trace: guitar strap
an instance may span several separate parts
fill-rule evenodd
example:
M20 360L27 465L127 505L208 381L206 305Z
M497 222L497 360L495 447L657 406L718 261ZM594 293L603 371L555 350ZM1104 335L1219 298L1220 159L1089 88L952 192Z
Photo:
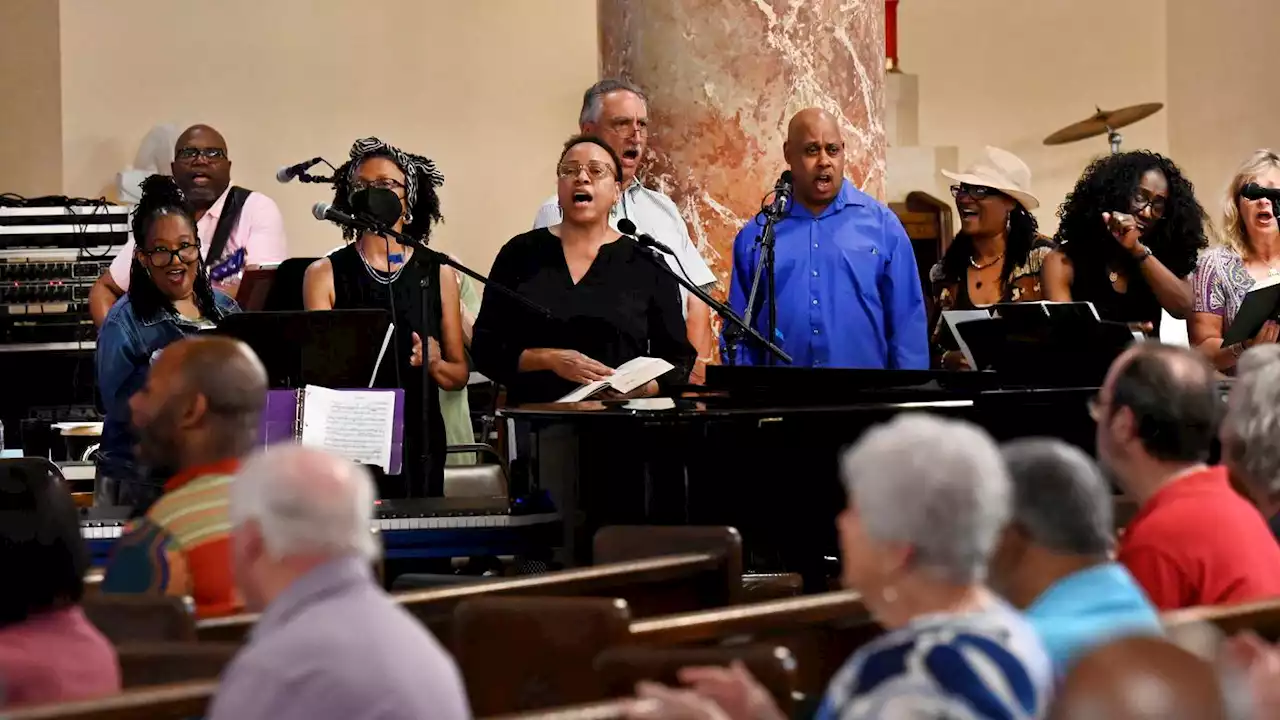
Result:
M212 267L220 261L225 250L231 234L237 224L245 203L252 191L233 185L229 190L214 233L209 245L205 260L206 267Z

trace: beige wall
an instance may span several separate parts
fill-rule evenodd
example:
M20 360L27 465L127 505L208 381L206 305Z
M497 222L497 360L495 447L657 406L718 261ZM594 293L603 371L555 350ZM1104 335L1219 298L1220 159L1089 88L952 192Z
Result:
M46 0L3 0L0 4L0 192L13 192L28 196L50 195L61 193L61 165L62 159L60 94L59 9L58 2Z
M1280 28L1280 2L1258 2L1254 0L1213 0L1213 12L1204 12L1200 3L1169 2L1169 136L1172 154L1197 186L1197 194L1216 223L1219 218L1223 191L1240 163L1256 148L1280 149L1280 79L1275 70L1274 35Z
M381 0L377 2L314 2L310 0L61 0L64 189L70 194L98 195L131 160L143 136L153 124L206 122L221 130L229 142L235 182L270 194L281 205L294 256L321 253L341 242L337 229L311 219L310 205L329 198L323 186L274 183L276 168L320 154L338 164L355 138L371 134L434 159L447 179L441 191L445 219L435 243L485 271L502 242L530 227L539 204L554 191L554 168L560 144L574 131L581 92L597 75L596 17L594 0Z
M965 165L988 143L1019 154L1032 168L1034 189L1042 204L1036 214L1046 234L1056 229L1056 209L1085 166L1109 148L1104 137L1056 147L1043 146L1043 138L1063 126L1092 115L1096 105L1108 110L1139 102L1168 102L1166 9L1164 0L1041 0L1014 2L1007 0L905 0L899 4L900 58L903 72L919 75L919 144L933 146L958 146L960 164ZM1168 109L1123 131L1125 149L1147 148L1162 152L1169 151ZM1185 2L1207 8L1216 2Z

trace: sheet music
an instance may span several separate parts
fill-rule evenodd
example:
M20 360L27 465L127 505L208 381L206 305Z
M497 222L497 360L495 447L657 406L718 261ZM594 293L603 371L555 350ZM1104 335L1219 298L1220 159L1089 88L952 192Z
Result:
M307 446L321 448L357 463L378 466L390 473L395 405L395 393L387 391L337 390L308 385L305 389L300 443Z
M958 348L962 353L971 369L976 369L977 366L970 349L956 326L967 321L991 319L991 312L985 309L976 309L974 310L952 310L942 312L943 318L957 344Z
M618 367L613 375L605 380L597 381L584 385L560 399L559 402L578 402L586 399L605 388L612 388L623 394L628 393L673 369L673 365L665 359L641 356L633 359Z

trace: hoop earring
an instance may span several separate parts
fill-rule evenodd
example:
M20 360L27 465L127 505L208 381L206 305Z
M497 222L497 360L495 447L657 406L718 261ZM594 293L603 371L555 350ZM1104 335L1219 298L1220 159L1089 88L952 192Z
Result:
M413 221L413 216L411 211L406 211L403 216L404 223L407 225Z

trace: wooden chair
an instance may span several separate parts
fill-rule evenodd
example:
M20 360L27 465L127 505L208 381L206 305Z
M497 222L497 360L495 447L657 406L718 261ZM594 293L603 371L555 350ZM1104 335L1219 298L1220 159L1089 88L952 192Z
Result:
M606 697L591 664L601 650L626 642L629 631L629 612L625 601L605 598L519 598L480 598L461 603L455 611L453 653L466 683L473 713L482 716L598 700Z
M736 592L740 580L735 574L733 583L728 582L724 556L710 553L688 553L677 555L607 564L472 584L391 594L394 599L423 622L442 640L452 636L449 627L455 607L465 600L483 597L523 596L589 596L624 599L638 617L685 611L703 607L727 605ZM258 615L247 614L201 621L196 627L201 640L240 642L252 627Z
M932 305L928 274L933 265L940 261L954 236L951 203L921 191L909 192L903 203L891 203L890 207L897 216L911 241L925 298L929 304L926 317L933 317L934 309Z
M1210 623L1228 636L1244 631L1252 631L1264 639L1273 642L1280 640L1280 600L1273 599L1226 606L1207 606L1190 608L1162 613L1161 619L1166 628L1172 631L1182 627L1200 623Z
M127 689L198 680L216 680L240 647L235 643L158 642L146 643L128 642L116 646L121 669L123 687Z
M597 564L610 563L694 552L719 554L724 558L725 584L734 589L729 601L734 602L739 599L743 573L742 540L737 530L731 527L715 526L609 526L598 531L593 540L593 558ZM712 607L717 599L712 599L703 607ZM650 614L640 610L636 610L637 615Z
M792 716L796 678L796 663L788 648L766 644L752 644L707 648L661 648L630 646L615 647L601 653L595 660L595 669L607 697L626 697L632 695L636 684L644 679L673 686L679 685L677 674L681 668L697 666L727 666L735 660L742 662L756 679L769 691L786 717Z
M161 686L129 691L117 695L99 699L39 705L21 709L5 711L4 720L183 720L203 716L217 688L216 682L195 682Z
M196 639L196 623L185 599L169 596L130 594L112 594L94 593L85 595L82 606L87 616L102 633L116 645L134 642L188 642Z

